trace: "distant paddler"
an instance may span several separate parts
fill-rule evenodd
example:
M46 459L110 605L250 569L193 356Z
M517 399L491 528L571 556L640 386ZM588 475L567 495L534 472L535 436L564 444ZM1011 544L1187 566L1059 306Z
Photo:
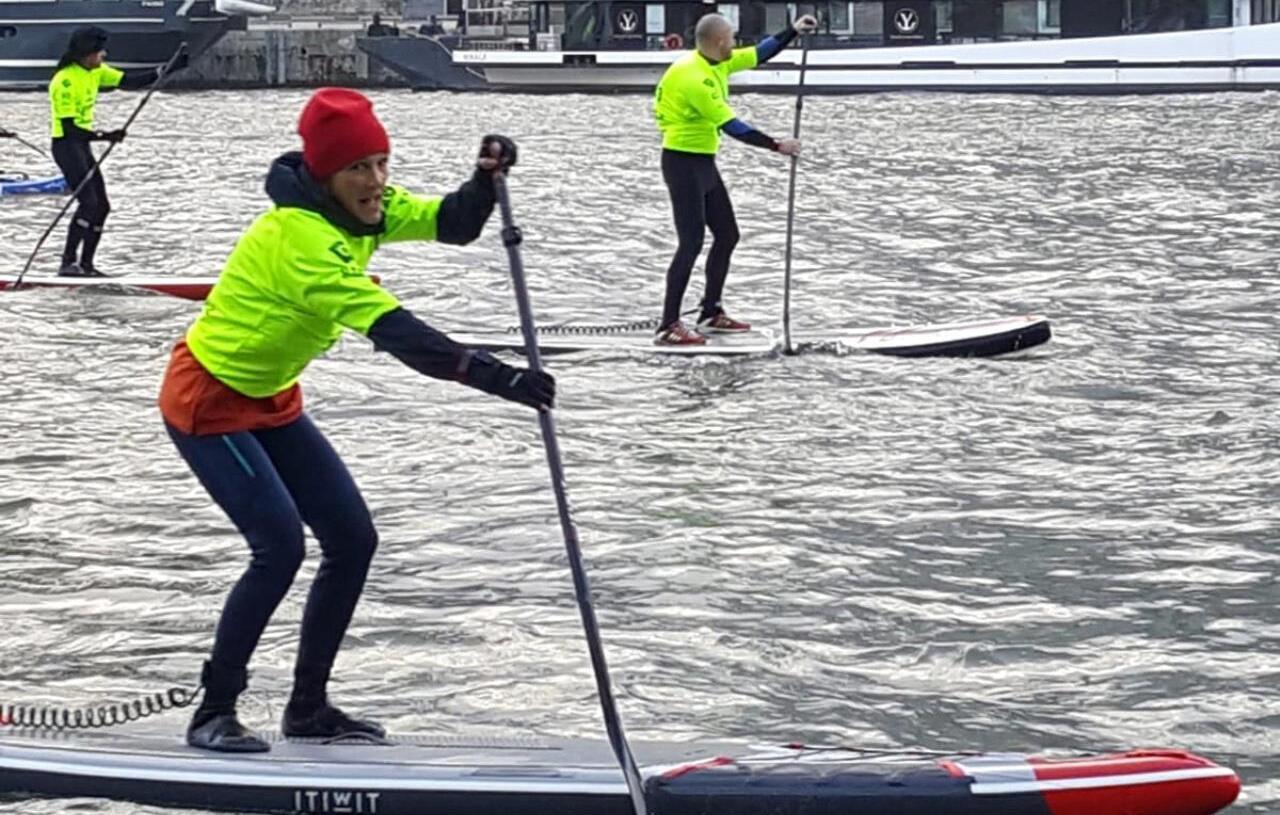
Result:
M158 80L162 69L119 70L105 63L108 33L99 27L84 27L74 31L49 86L51 109L52 155L71 189L77 189L92 171L93 177L81 188L77 197L79 204L70 224L59 271L64 276L105 276L95 266L95 256L110 207L101 168L94 169L96 161L89 144L95 141L120 142L126 137L124 129L106 131L95 129L94 110L100 89L141 89ZM188 60L184 53L173 64L172 71L186 67Z
M800 142L793 138L775 139L737 118L728 102L728 75L766 63L800 34L816 30L817 22L811 15L801 17L783 31L753 46L734 48L734 27L722 15L710 14L700 18L695 29L696 49L674 61L656 87L654 111L663 138L662 173L670 195L679 245L667 272L663 314L655 342L662 345L705 344L702 333L743 332L750 330L750 324L730 317L721 303L731 255L740 236L732 204L715 162L722 132L748 144L790 156L799 154ZM679 320L683 296L709 226L714 240L706 261L706 284L695 333Z

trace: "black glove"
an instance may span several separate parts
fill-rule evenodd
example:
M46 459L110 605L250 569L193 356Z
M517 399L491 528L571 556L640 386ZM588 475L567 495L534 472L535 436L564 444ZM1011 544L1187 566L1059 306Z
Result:
M480 158L494 158L492 150L493 143L499 145L500 153L497 157L500 168L505 172L516 164L518 152L516 144L510 139L501 135L491 134L483 137L479 155Z
M0 138L12 138L16 137L16 134L7 130L3 128L0 128Z
M103 133L103 139L113 144L118 143L124 140L127 134L126 129L117 129L115 130L107 131Z
M169 70L170 73L182 70L188 67L190 63L190 58L187 52L184 50L173 62L172 66Z
M555 394L555 379L543 370L537 372L504 364L485 351L477 351L472 353L465 375L465 383L484 392L537 409L546 409L554 406Z

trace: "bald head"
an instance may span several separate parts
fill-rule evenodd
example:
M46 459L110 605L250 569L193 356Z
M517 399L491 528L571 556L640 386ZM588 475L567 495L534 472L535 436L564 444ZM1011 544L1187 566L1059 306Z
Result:
M731 56L734 43L733 28L730 22L723 16L719 14L707 14L698 20L695 30L695 40L698 51L711 62L719 62L727 59Z

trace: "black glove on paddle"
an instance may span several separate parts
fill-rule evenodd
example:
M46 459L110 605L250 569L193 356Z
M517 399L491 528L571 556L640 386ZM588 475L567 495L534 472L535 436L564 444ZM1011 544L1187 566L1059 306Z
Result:
M548 409L554 406L555 392L555 380L549 373L506 365L484 351L475 351L472 355L465 373L464 383L487 393L537 409Z
M127 135L127 131L124 129L116 129L103 133L103 139L110 143L118 143L123 141Z
M510 139L501 135L491 134L483 137L479 154L479 158L495 158L492 151L492 145L497 144L501 150L497 157L499 167L504 173L517 163L518 150L515 143Z

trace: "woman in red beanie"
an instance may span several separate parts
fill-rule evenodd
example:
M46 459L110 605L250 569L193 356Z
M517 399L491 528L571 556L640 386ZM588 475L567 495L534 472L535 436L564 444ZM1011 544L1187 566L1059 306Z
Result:
M248 541L252 560L226 600L210 656L202 667L203 698L188 727L187 742L193 746L225 752L265 752L270 746L238 722L236 699L246 686L248 662L270 617L291 584L304 555L304 524L312 529L323 555L304 610L292 694L282 718L285 736L307 738L382 737L385 731L374 723L349 716L328 702L327 687L331 668L361 592L378 538L369 511L344 464L303 410L299 376L310 361L330 347L346 328L364 334L378 347L428 376L452 380L537 409L548 409L554 401L554 381L549 375L503 364L485 352L467 349L418 319L364 272L374 250L389 241L432 240L464 245L478 237L494 205L493 175L516 164L516 146L503 136L484 136L476 172L458 190L441 198L420 198L387 183L389 140L368 99L352 90L328 88L317 91L303 109L298 128L304 151L283 154L270 168L265 187L275 206L256 220L234 248L201 314L173 351L158 400L168 433L194 473Z

